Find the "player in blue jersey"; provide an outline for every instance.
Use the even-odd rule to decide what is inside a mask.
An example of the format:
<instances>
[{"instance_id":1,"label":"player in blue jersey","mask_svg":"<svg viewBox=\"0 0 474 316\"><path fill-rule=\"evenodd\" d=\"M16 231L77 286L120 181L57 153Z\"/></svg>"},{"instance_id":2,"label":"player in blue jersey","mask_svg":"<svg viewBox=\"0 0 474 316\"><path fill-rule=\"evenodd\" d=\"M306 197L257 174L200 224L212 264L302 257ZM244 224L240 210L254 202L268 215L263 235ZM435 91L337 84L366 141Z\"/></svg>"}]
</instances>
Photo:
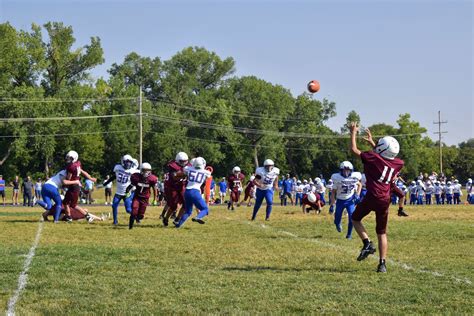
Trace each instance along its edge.
<instances>
[{"instance_id":1,"label":"player in blue jersey","mask_svg":"<svg viewBox=\"0 0 474 316\"><path fill-rule=\"evenodd\" d=\"M122 156L120 164L116 164L113 170L113 174L109 176L109 179L102 184L105 186L112 181L116 179L116 192L114 196L112 204L113 216L113 224L118 226L118 206L123 199L126 212L130 214L132 210L132 202L133 198L132 194L127 194L126 190L130 183L130 179L132 174L141 172L137 168L137 163L129 154Z\"/></svg>"},{"instance_id":2,"label":"player in blue jersey","mask_svg":"<svg viewBox=\"0 0 474 316\"><path fill-rule=\"evenodd\" d=\"M255 220L257 214L263 202L263 199L265 199L267 204L266 209L266 215L265 220L269 220L272 209L273 201L273 196L274 190L278 190L278 176L280 172L278 168L274 167L274 162L270 159L266 159L264 162L264 167L258 167L256 170L256 175L255 182L257 187L256 192L256 199L251 220Z\"/></svg>"},{"instance_id":3,"label":"player in blue jersey","mask_svg":"<svg viewBox=\"0 0 474 316\"><path fill-rule=\"evenodd\" d=\"M206 180L211 174L210 170L206 170L206 162L203 157L198 157L192 160L192 166L187 166L184 168L184 172L187 178L186 190L184 195L185 201L185 211L179 222L174 222L176 228L181 227L193 212L193 206L197 207L199 211L198 215L191 220L203 224L205 224L203 218L208 215L208 206L201 194L201 187L205 184Z\"/></svg>"},{"instance_id":4,"label":"player in blue jersey","mask_svg":"<svg viewBox=\"0 0 474 316\"><path fill-rule=\"evenodd\" d=\"M340 173L335 173L330 177L333 182L333 187L330 202L330 213L334 212L334 204L335 206L335 216L334 223L338 232L342 232L342 217L344 209L347 211L348 217L348 227L346 236L347 240L352 238L352 215L359 200L360 193L362 186L360 181L362 176L360 172L354 172L352 163L348 161L343 161L340 165Z\"/></svg>"}]
</instances>

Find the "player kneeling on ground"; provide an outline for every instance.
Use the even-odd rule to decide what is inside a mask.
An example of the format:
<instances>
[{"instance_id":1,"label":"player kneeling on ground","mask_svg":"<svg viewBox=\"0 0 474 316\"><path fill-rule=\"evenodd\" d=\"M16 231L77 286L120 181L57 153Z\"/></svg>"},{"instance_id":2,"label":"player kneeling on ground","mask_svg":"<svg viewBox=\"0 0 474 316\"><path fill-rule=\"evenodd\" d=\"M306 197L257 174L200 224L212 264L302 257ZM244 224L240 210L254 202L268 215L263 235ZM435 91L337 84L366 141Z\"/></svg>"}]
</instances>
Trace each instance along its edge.
<instances>
[{"instance_id":1,"label":"player kneeling on ground","mask_svg":"<svg viewBox=\"0 0 474 316\"><path fill-rule=\"evenodd\" d=\"M198 157L192 160L192 166L185 166L184 171L188 180L186 187L184 198L185 198L185 211L179 222L175 221L174 223L177 228L181 227L193 212L193 205L196 206L199 211L198 215L191 220L201 224L205 223L203 219L208 213L208 206L202 197L201 192L201 187L205 184L205 180L211 175L210 171L205 169L206 165L206 161L202 157Z\"/></svg>"},{"instance_id":2,"label":"player kneeling on ground","mask_svg":"<svg viewBox=\"0 0 474 316\"><path fill-rule=\"evenodd\" d=\"M88 210L84 209L88 214L89 215L87 219L88 222L91 223L94 221L104 221L109 218L109 214L102 214L100 217L88 212ZM81 220L86 218L87 217L76 208L70 208L70 216L72 220ZM53 216L55 219L55 223L56 221L56 214L55 210L51 209L48 212L48 210L43 213L43 218L45 221L49 221L47 216ZM67 216L64 208L61 208L60 215L62 215L62 217L57 219L64 221L68 221L68 217Z\"/></svg>"},{"instance_id":3,"label":"player kneeling on ground","mask_svg":"<svg viewBox=\"0 0 474 316\"><path fill-rule=\"evenodd\" d=\"M308 193L310 194L304 195L304 196L302 200L302 209L303 213L308 213L312 210L315 210L317 214L319 214L324 204L321 200L319 194L316 194L312 192Z\"/></svg>"},{"instance_id":4,"label":"player kneeling on ground","mask_svg":"<svg viewBox=\"0 0 474 316\"><path fill-rule=\"evenodd\" d=\"M130 179L131 183L126 190L127 194L129 194L134 186L135 188L134 194L132 202L132 212L130 216L129 225L129 229L132 229L134 225L134 222L140 223L144 216L147 207L149 203L150 194L150 190L153 189L154 200L156 200L157 195L156 184L158 180L156 176L151 173L152 169L150 164L145 162L141 164L140 169L140 173L136 173L132 174Z\"/></svg>"},{"instance_id":5,"label":"player kneeling on ground","mask_svg":"<svg viewBox=\"0 0 474 316\"><path fill-rule=\"evenodd\" d=\"M398 175L404 164L404 162L396 157L399 152L399 143L395 138L388 136L381 138L378 142L373 151L361 152L357 147L356 135L359 129L356 122L352 122L350 127L351 135L351 149L353 153L361 158L364 166L364 171L367 181L367 194L362 202L357 205L352 217L353 225L363 242L363 246L357 260L360 261L365 259L371 254L375 253L376 249L370 240L367 232L361 220L372 211L375 211L376 217L376 232L378 237L379 247L379 264L376 272L386 272L386 258L388 246L386 231L388 218L388 213L390 202L390 196L392 188L392 183Z\"/></svg>"}]
</instances>

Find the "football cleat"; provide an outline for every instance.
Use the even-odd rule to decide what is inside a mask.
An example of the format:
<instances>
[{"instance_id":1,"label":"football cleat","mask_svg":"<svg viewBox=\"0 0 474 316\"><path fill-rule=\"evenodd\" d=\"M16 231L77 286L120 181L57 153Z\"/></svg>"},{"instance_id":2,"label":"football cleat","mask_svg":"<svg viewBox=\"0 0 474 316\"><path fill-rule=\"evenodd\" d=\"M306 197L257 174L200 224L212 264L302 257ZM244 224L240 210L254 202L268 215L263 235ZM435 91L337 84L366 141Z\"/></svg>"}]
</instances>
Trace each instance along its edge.
<instances>
[{"instance_id":1,"label":"football cleat","mask_svg":"<svg viewBox=\"0 0 474 316\"><path fill-rule=\"evenodd\" d=\"M195 222L196 222L200 224L205 224L205 221L203 219L199 218L192 218L192 221Z\"/></svg>"},{"instance_id":2,"label":"football cleat","mask_svg":"<svg viewBox=\"0 0 474 316\"><path fill-rule=\"evenodd\" d=\"M363 246L359 255L357 259L357 261L361 261L367 258L370 254L374 254L376 251L375 247L373 246L372 242L370 242L366 244L368 245Z\"/></svg>"},{"instance_id":3,"label":"football cleat","mask_svg":"<svg viewBox=\"0 0 474 316\"><path fill-rule=\"evenodd\" d=\"M386 273L387 271L385 263L379 263L378 267L377 268L377 272L380 273Z\"/></svg>"},{"instance_id":4,"label":"football cleat","mask_svg":"<svg viewBox=\"0 0 474 316\"><path fill-rule=\"evenodd\" d=\"M134 224L135 218L134 216L130 216L129 223L129 229L132 229Z\"/></svg>"},{"instance_id":5,"label":"football cleat","mask_svg":"<svg viewBox=\"0 0 474 316\"><path fill-rule=\"evenodd\" d=\"M398 211L398 216L405 217L407 217L409 215L402 210L400 211Z\"/></svg>"},{"instance_id":6,"label":"football cleat","mask_svg":"<svg viewBox=\"0 0 474 316\"><path fill-rule=\"evenodd\" d=\"M336 228L338 232L342 232L342 225L340 224L335 226L337 227Z\"/></svg>"},{"instance_id":7,"label":"football cleat","mask_svg":"<svg viewBox=\"0 0 474 316\"><path fill-rule=\"evenodd\" d=\"M164 226L167 227L169 224L169 219L168 219L165 217L163 217L162 220Z\"/></svg>"}]
</instances>

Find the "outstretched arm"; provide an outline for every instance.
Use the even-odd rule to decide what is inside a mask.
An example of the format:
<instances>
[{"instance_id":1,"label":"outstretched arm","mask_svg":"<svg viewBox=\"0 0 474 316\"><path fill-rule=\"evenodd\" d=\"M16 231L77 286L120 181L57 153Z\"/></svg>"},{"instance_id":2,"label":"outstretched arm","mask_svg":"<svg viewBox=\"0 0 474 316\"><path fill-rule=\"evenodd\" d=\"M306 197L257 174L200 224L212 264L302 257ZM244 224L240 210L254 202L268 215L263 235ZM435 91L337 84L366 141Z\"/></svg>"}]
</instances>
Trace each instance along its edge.
<instances>
[{"instance_id":1,"label":"outstretched arm","mask_svg":"<svg viewBox=\"0 0 474 316\"><path fill-rule=\"evenodd\" d=\"M355 155L359 156L361 155L361 151L357 148L357 143L356 139L357 133L359 129L356 122L351 122L350 126L349 127L351 134L351 150Z\"/></svg>"},{"instance_id":2,"label":"outstretched arm","mask_svg":"<svg viewBox=\"0 0 474 316\"><path fill-rule=\"evenodd\" d=\"M98 181L97 180L97 179L90 176L89 173L88 174L85 170L81 169L81 174L85 176L88 179L94 182Z\"/></svg>"},{"instance_id":3,"label":"outstretched arm","mask_svg":"<svg viewBox=\"0 0 474 316\"><path fill-rule=\"evenodd\" d=\"M103 186L105 186L114 180L115 180L116 176L116 174L114 173L110 175L108 180L107 180L103 182Z\"/></svg>"}]
</instances>

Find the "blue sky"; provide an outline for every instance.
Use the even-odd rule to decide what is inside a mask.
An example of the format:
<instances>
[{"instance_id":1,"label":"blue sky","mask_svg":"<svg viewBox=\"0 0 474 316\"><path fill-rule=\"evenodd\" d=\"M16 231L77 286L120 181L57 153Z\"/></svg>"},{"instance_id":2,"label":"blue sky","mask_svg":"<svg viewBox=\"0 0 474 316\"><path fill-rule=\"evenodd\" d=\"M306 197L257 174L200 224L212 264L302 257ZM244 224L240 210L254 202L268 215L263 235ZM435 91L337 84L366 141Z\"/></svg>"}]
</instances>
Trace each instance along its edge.
<instances>
[{"instance_id":1,"label":"blue sky","mask_svg":"<svg viewBox=\"0 0 474 316\"><path fill-rule=\"evenodd\" d=\"M223 58L234 57L238 76L253 75L290 89L295 96L303 92L309 79L318 79L322 90L314 97L320 99L325 97L336 102L338 115L327 123L337 131L343 123L348 112L355 109L360 115L365 126L380 122L395 125L399 114L409 113L427 129L430 137L435 138L437 111L441 110L443 119L449 122L442 127L449 132L443 136L446 143L455 144L474 137L473 66L473 5L471 1L289 1L43 1L12 1L0 0L0 22L8 21L17 28L28 29L32 23L42 24L48 21L60 21L73 26L78 45L85 45L91 36L100 36L107 62L93 71L94 77L107 76L107 70L113 62L120 63L126 54L134 50L141 55L166 59L187 46L201 46L216 53Z\"/></svg>"}]
</instances>

